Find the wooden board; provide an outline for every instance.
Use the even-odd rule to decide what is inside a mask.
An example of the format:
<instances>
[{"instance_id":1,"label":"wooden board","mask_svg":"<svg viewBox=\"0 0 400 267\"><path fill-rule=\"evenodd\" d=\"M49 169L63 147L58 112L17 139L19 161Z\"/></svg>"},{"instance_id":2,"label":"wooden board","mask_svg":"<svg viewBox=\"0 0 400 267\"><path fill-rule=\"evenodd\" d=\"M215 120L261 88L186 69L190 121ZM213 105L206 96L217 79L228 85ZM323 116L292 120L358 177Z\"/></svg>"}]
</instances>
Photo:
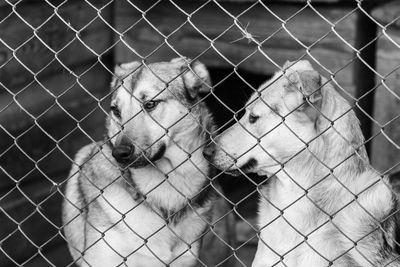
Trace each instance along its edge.
<instances>
[{"instance_id":1,"label":"wooden board","mask_svg":"<svg viewBox=\"0 0 400 267\"><path fill-rule=\"evenodd\" d=\"M7 236L1 247L14 259L21 263L33 256L38 252L37 246L43 246L44 251L65 242L60 236L56 237L48 243L46 241L57 234L58 229L51 224L60 225L60 210L62 197L58 193L47 200L40 208L41 213L35 212L36 208L31 202L36 204L52 194L55 189L52 182L60 182L67 178L71 162L68 157L72 157L80 147L92 141L86 134L95 140L101 139L104 132L104 122L105 114L98 109L87 117L88 113L100 104L82 88L84 88L96 97L100 98L108 94L109 74L103 67L98 64L79 78L81 85L77 84L75 77L66 73L62 73L40 80L52 94L59 96L57 102L64 110L56 106L47 111L47 109L56 103L55 99L51 96L38 84L28 87L25 92L17 98L20 105L36 117L36 121L30 119L20 107L14 104L2 112L1 125L12 134L19 137L16 142L20 148L15 146L0 157L0 164L8 174L0 172L0 204L1 208L0 215L0 240ZM8 137L4 130L0 130L0 148L2 152L14 143L14 139ZM81 74L91 67L93 63L72 69L75 73ZM12 264L6 256L0 253L0 266ZM17 226L10 217L21 223L21 228L24 234L19 231L14 232ZM75 128L79 126L76 121L70 118L65 111L67 111L79 121L80 128L87 133ZM2 107L11 99L1 98ZM57 145L48 135L59 141ZM27 156L37 161L36 166ZM102 104L108 106L107 97ZM35 122L42 128L35 126L31 129ZM46 111L43 115L38 118L42 111ZM22 135L27 129L31 130ZM48 221L43 216L47 217Z\"/></svg>"},{"instance_id":2,"label":"wooden board","mask_svg":"<svg viewBox=\"0 0 400 267\"><path fill-rule=\"evenodd\" d=\"M335 79L349 93L354 94L352 71L353 50L342 40L354 44L356 14L351 12L351 8L334 8L330 6L319 7L318 11L331 22L337 22L335 28L336 33L332 32L331 25L322 19L316 12L309 8L303 10L297 5L288 5L268 4L269 11L259 4L242 14L249 6L248 4L224 3L223 8L230 13L228 14L214 3L210 3L195 12L201 3L182 1L178 1L178 6L188 13L194 13L188 23L188 17L171 4L163 2L154 7L146 13L147 22L141 18L141 13L124 2L117 2L116 26L119 31L124 33L123 41L117 46L116 60L120 62L144 58L150 62L170 59L178 56L177 52L188 57L197 57L211 67L238 68L255 73L270 74L274 72L288 60L296 60L304 56L312 61L313 65L325 75L329 76L322 66L335 73ZM242 27L255 36L258 41L264 41L259 48L255 43L244 39L236 42L242 35L237 25L227 30L235 21L230 15L238 17ZM274 16L271 12L287 21L283 27L282 22ZM314 59L307 55L307 51L300 43L310 48L309 53ZM294 13L299 13L291 18Z\"/></svg>"},{"instance_id":3,"label":"wooden board","mask_svg":"<svg viewBox=\"0 0 400 267\"><path fill-rule=\"evenodd\" d=\"M36 120L31 118L13 101L12 106L4 110L0 119L0 137L1 141L0 146L0 164L8 174L0 171L0 189L15 186L15 182L23 178L22 182L28 182L36 177L41 172L33 169L37 167L50 177L55 173L66 170L72 162L68 157L72 157L80 147L91 142L91 138L95 140L101 139L104 133L105 113L98 107L99 102L87 93L82 86L89 92L99 98L108 95L109 89L109 76L102 66L97 66L79 78L81 85L77 84L73 76L66 74L59 74L45 79L41 82L56 95L64 94L56 100L48 94L38 85L27 88L26 94L21 94L18 98L19 104L35 116ZM78 73L87 69L89 65L74 69ZM105 98L101 104L108 108L109 99ZM15 137L10 137L4 130L5 129ZM67 92L64 88L70 88Z\"/></svg>"},{"instance_id":4,"label":"wooden board","mask_svg":"<svg viewBox=\"0 0 400 267\"><path fill-rule=\"evenodd\" d=\"M59 72L67 72L69 68L97 58L97 54L104 52L111 44L111 31L106 24L97 17L97 11L83 1L69 1L58 9L58 14L66 22L55 16L54 9L44 2L26 5L18 4L16 10L19 17L13 12L9 17L10 11L6 8L0 8L0 19L5 18L0 24L0 67L0 82L15 93L34 80L35 73L39 79L49 74ZM111 18L111 8L106 8L100 13L108 22ZM6 91L0 86L0 95ZM105 4L105 0L98 1Z\"/></svg>"},{"instance_id":5,"label":"wooden board","mask_svg":"<svg viewBox=\"0 0 400 267\"><path fill-rule=\"evenodd\" d=\"M384 82L386 87L382 84L382 80L377 77L377 83L381 85L376 89L375 95L374 116L375 121L373 130L374 134L379 134L372 142L372 164L380 171L385 171L392 167L400 162L400 119L392 121L395 118L400 115L400 29L391 29L386 32L396 44L392 43L389 39L383 36L378 41L377 64L377 71L382 75L386 77ZM397 166L396 170L400 170L400 166ZM382 131L382 126L385 126ZM392 122L387 124L390 120Z\"/></svg>"},{"instance_id":6,"label":"wooden board","mask_svg":"<svg viewBox=\"0 0 400 267\"><path fill-rule=\"evenodd\" d=\"M383 5L373 10L372 14L375 19L384 26L386 26L390 23L391 27L395 27L400 28L400 17L399 19L400 11L400 2L398 1L393 1L385 5Z\"/></svg>"}]
</instances>

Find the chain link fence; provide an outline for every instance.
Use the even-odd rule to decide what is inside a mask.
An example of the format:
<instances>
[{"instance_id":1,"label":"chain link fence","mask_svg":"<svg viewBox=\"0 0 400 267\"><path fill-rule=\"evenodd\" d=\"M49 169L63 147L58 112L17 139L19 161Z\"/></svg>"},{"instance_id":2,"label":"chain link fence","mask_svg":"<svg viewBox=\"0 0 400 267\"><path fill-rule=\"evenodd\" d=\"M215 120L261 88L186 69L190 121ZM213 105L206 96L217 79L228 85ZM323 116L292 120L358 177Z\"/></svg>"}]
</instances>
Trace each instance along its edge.
<instances>
[{"instance_id":1,"label":"chain link fence","mask_svg":"<svg viewBox=\"0 0 400 267\"><path fill-rule=\"evenodd\" d=\"M5 0L0 6L0 266L168 266L247 266L267 263L272 266L329 266L334 265L399 266L397 230L398 221L397 192L399 157L399 98L400 5L394 1L163 1ZM308 86L299 73L308 68L295 68L307 59L322 77L314 92L297 91L316 117L325 119L330 126L306 141L300 129L291 127L296 112L304 112L304 102L283 115L274 100L277 85L289 81L286 87ZM336 106L333 110L344 110L334 118L311 99L331 84L349 104L349 109ZM273 145L280 144L280 152L296 142L302 142L301 148L283 160L262 143L277 135ZM315 152L315 143L326 141L331 131L341 139L341 153L329 154L328 145ZM260 124L253 123L264 118L253 109L257 105L278 115L279 123L267 131L271 118ZM283 199L270 192L282 178L297 189ZM302 181L302 171L317 167L323 170L318 181ZM356 121L339 122L354 113L358 116L365 139L349 140L358 130ZM273 159L279 167L273 170L259 166L264 158ZM298 155L307 159L293 174L290 163L298 162ZM291 144L279 130L284 126L296 139ZM309 209L311 217L299 217L302 209ZM337 249L338 244L328 244L331 239L343 243L343 249ZM366 225L370 227L361 234L353 234ZM309 255L312 263L308 263L300 254ZM357 176L359 180L346 180L348 175ZM364 150L364 145L371 159L372 169ZM255 146L263 152L254 156ZM227 135L237 138L226 143ZM259 86L272 77L271 83ZM235 135L235 129L245 135Z\"/></svg>"}]
</instances>

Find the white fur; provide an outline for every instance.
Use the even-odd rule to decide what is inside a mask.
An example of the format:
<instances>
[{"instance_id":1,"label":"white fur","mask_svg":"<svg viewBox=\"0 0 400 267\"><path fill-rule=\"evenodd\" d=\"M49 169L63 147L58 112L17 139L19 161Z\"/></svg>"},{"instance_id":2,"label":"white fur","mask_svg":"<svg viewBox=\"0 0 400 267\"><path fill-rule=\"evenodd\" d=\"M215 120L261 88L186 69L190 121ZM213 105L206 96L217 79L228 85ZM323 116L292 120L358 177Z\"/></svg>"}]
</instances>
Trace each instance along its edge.
<instances>
[{"instance_id":1,"label":"white fur","mask_svg":"<svg viewBox=\"0 0 400 267\"><path fill-rule=\"evenodd\" d=\"M246 164L251 158L258 163L250 171L263 175L275 175L261 191L259 206L259 215L260 239L252 267L273 266L319 267L327 266L330 261L336 266L372 266L393 260L393 255L383 259L381 253L382 240L379 232L370 233L393 207L392 194L386 178L382 180L370 167L363 145L364 140L354 112L349 110L349 105L334 89L323 77L321 81L322 88L320 94L317 88L301 88L315 84L316 80L299 80L317 78L309 62L301 61L290 67L291 63L285 64L286 74L279 72L260 87L260 97L255 94L247 103L246 113L239 122L220 135L216 140L217 148L213 161L220 169L231 171ZM298 108L302 103L304 96L312 92L318 91L310 100L316 107L323 103L318 111L308 105L304 111ZM251 115L259 117L256 122L251 123ZM400 266L397 261L390 266ZM273 110L278 106L279 115ZM333 127L329 121L334 121Z\"/></svg>"}]
</instances>

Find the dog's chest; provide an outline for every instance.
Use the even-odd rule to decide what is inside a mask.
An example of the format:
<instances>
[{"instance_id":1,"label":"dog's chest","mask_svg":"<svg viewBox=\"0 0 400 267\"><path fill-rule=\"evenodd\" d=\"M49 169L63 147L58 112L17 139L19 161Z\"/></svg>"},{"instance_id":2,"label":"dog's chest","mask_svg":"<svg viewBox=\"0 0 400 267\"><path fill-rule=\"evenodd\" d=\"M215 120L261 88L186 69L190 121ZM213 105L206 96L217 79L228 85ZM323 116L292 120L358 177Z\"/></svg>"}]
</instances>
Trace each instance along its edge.
<instances>
[{"instance_id":1,"label":"dog's chest","mask_svg":"<svg viewBox=\"0 0 400 267\"><path fill-rule=\"evenodd\" d=\"M154 258L153 253L167 262L173 260L177 255L185 253L189 248L186 244L192 244L192 253L197 254L198 250L199 237L205 229L206 223L196 214L206 214L208 211L208 207L200 207L196 209L196 213L189 209L179 219L173 220L171 214L165 214L158 208L150 205L141 199L135 199L130 192L120 187L114 186L105 190L104 197L107 201L101 201L101 205L105 210L109 217L109 222L106 228L113 224L112 230L106 232L105 239L115 250L122 255L129 255L134 251L138 251L132 254L134 258L138 255ZM165 215L170 216L169 221Z\"/></svg>"},{"instance_id":2,"label":"dog's chest","mask_svg":"<svg viewBox=\"0 0 400 267\"><path fill-rule=\"evenodd\" d=\"M331 259L335 255L339 253L336 249L341 245L337 243L337 230L333 224L329 222L329 217L315 207L313 203L309 198L296 196L296 193L282 199L282 195L288 195L288 192L278 192L279 196L268 190L264 190L261 198L259 210L259 227L262 228L260 237L267 245L270 248L277 253L284 256L283 262L289 266L323 266L329 263L326 259ZM271 259L265 259L266 262L273 263L281 260L272 251L270 254Z\"/></svg>"},{"instance_id":3,"label":"dog's chest","mask_svg":"<svg viewBox=\"0 0 400 267\"><path fill-rule=\"evenodd\" d=\"M206 178L204 174L198 171L180 173L182 172L173 171L166 175L154 169L143 169L141 170L135 170L132 174L132 179L134 182L135 186L141 194L145 196L147 200L155 206L159 207L165 210L175 210L180 209L187 204L188 199L193 199L204 189ZM206 169L203 173L207 173Z\"/></svg>"}]
</instances>

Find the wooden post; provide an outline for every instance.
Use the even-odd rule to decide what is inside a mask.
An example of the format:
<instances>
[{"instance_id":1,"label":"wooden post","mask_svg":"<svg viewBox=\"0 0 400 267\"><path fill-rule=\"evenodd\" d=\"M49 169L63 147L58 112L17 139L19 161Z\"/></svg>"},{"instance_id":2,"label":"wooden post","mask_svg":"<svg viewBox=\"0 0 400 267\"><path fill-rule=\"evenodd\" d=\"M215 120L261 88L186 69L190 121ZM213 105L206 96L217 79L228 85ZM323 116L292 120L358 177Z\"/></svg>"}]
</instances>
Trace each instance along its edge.
<instances>
[{"instance_id":1,"label":"wooden post","mask_svg":"<svg viewBox=\"0 0 400 267\"><path fill-rule=\"evenodd\" d=\"M363 97L363 95L373 88L375 85L375 73L369 68L376 69L376 41L377 27L376 23L372 20L362 11L358 9L357 13L356 28L355 49L361 49L359 56L363 61L356 59L354 66L354 71L355 97L357 98L356 103L360 106L355 111L361 123L361 128L366 140L371 137L372 127L372 121L365 113L372 117L373 112L374 96L375 92L373 91ZM371 7L369 4L362 7L370 15ZM368 154L370 154L370 142L365 144Z\"/></svg>"}]
</instances>

